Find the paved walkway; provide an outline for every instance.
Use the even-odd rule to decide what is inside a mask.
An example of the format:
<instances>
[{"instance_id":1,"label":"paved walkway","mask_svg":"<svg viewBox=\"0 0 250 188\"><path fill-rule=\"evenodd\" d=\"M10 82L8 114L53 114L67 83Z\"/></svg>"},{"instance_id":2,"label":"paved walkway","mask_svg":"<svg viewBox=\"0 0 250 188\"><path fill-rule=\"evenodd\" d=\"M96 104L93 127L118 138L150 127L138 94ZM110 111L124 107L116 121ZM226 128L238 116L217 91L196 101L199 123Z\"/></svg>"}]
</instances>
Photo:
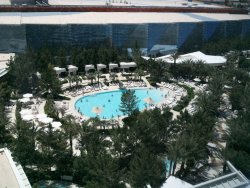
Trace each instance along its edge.
<instances>
[{"instance_id":1,"label":"paved walkway","mask_svg":"<svg viewBox=\"0 0 250 188\"><path fill-rule=\"evenodd\" d=\"M143 77L142 75L141 79L146 83L147 87L150 87L148 88L152 87L144 75Z\"/></svg>"}]
</instances>

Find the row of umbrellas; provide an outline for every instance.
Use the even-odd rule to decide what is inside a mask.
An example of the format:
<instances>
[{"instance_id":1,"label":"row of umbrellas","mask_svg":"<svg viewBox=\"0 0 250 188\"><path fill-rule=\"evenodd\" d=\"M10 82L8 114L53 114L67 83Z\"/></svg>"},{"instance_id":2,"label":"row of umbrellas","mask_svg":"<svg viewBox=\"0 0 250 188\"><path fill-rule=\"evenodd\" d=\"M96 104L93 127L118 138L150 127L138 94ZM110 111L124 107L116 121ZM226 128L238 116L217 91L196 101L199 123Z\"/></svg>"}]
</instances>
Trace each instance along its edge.
<instances>
[{"instance_id":1,"label":"row of umbrellas","mask_svg":"<svg viewBox=\"0 0 250 188\"><path fill-rule=\"evenodd\" d=\"M61 122L55 121L53 121L53 118L47 117L47 115L43 113L35 115L33 115L31 110L27 109L24 109L20 111L21 116L24 121L30 121L36 119L40 122L46 124L51 124L53 128L58 129L60 129L61 124L62 126Z\"/></svg>"},{"instance_id":2,"label":"row of umbrellas","mask_svg":"<svg viewBox=\"0 0 250 188\"><path fill-rule=\"evenodd\" d=\"M50 123L54 129L60 129L61 124L62 126L61 122L55 121L53 121L53 118L47 117L47 115L43 113L38 114L34 115L32 114L32 110L30 109L22 109L20 112L20 114L23 120L26 121L30 121L36 119L40 122L45 124L49 124ZM18 100L21 101L19 102L25 103L29 102L33 96L33 94L29 93L25 93L27 94L23 94L23 98Z\"/></svg>"}]
</instances>

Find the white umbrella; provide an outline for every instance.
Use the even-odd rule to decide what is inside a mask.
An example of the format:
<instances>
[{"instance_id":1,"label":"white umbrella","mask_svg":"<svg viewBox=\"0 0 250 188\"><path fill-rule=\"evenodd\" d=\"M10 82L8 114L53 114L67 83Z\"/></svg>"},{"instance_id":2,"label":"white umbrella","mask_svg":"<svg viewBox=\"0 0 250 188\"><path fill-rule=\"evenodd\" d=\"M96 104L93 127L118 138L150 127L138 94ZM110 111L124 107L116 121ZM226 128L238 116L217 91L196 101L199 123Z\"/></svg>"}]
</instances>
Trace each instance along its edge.
<instances>
[{"instance_id":1,"label":"white umbrella","mask_svg":"<svg viewBox=\"0 0 250 188\"><path fill-rule=\"evenodd\" d=\"M46 114L42 113L38 114L37 113L36 118L39 119L46 118L48 116Z\"/></svg>"},{"instance_id":2,"label":"white umbrella","mask_svg":"<svg viewBox=\"0 0 250 188\"><path fill-rule=\"evenodd\" d=\"M22 116L22 119L25 121L30 121L34 119L35 118L34 115L29 114L27 115Z\"/></svg>"},{"instance_id":3,"label":"white umbrella","mask_svg":"<svg viewBox=\"0 0 250 188\"><path fill-rule=\"evenodd\" d=\"M30 98L23 98L18 100L21 101L19 102L26 103L30 101Z\"/></svg>"},{"instance_id":4,"label":"white umbrella","mask_svg":"<svg viewBox=\"0 0 250 188\"><path fill-rule=\"evenodd\" d=\"M46 118L41 118L37 120L41 122L41 123L48 124L53 122L53 118L45 117Z\"/></svg>"},{"instance_id":5,"label":"white umbrella","mask_svg":"<svg viewBox=\"0 0 250 188\"><path fill-rule=\"evenodd\" d=\"M20 113L22 116L25 115L31 115L32 113L32 111L28 109L24 109L20 111Z\"/></svg>"},{"instance_id":6,"label":"white umbrella","mask_svg":"<svg viewBox=\"0 0 250 188\"><path fill-rule=\"evenodd\" d=\"M198 82L202 81L198 78L192 79L196 82Z\"/></svg>"},{"instance_id":7,"label":"white umbrella","mask_svg":"<svg viewBox=\"0 0 250 188\"><path fill-rule=\"evenodd\" d=\"M93 112L98 115L98 114L102 113L103 109L99 107L95 107L92 109L92 113Z\"/></svg>"},{"instance_id":8,"label":"white umbrella","mask_svg":"<svg viewBox=\"0 0 250 188\"><path fill-rule=\"evenodd\" d=\"M60 129L60 128L62 124L61 122L55 121L51 123L52 127L55 129Z\"/></svg>"},{"instance_id":9,"label":"white umbrella","mask_svg":"<svg viewBox=\"0 0 250 188\"><path fill-rule=\"evenodd\" d=\"M154 102L152 98L150 97L146 98L145 97L144 101L149 104L153 104Z\"/></svg>"},{"instance_id":10,"label":"white umbrella","mask_svg":"<svg viewBox=\"0 0 250 188\"><path fill-rule=\"evenodd\" d=\"M33 94L27 93L23 95L23 98L32 98L33 96Z\"/></svg>"}]
</instances>

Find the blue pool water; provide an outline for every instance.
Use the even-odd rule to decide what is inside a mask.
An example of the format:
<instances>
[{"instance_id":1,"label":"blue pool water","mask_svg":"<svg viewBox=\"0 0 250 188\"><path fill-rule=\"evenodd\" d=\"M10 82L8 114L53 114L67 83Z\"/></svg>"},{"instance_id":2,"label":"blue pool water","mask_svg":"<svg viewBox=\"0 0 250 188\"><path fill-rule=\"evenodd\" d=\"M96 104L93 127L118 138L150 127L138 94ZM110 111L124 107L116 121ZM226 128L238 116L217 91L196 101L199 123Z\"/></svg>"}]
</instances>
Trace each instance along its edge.
<instances>
[{"instance_id":1,"label":"blue pool water","mask_svg":"<svg viewBox=\"0 0 250 188\"><path fill-rule=\"evenodd\" d=\"M121 101L122 92L125 92L125 90L116 90L114 91L104 92L91 95L85 96L77 100L75 104L75 107L78 112L86 116L91 117L96 117L97 114L93 112L93 107L97 107L101 108L101 112L102 113L98 114L100 118L111 119L120 116L120 117L125 115L127 114L124 114L119 110ZM151 97L153 100L155 105L156 104L160 102L165 98L166 92L162 90L158 89L131 89L134 90L138 100L138 106L139 110L142 110L149 106L148 105L145 101L146 98Z\"/></svg>"}]
</instances>

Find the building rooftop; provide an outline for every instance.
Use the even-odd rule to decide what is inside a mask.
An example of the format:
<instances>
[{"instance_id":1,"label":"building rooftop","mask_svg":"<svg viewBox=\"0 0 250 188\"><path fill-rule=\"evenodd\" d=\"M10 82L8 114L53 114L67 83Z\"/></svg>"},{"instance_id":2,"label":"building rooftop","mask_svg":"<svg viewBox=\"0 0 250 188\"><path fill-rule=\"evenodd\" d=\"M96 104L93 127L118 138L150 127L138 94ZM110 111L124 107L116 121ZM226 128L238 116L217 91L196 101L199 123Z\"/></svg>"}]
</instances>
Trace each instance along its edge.
<instances>
[{"instance_id":1,"label":"building rooftop","mask_svg":"<svg viewBox=\"0 0 250 188\"><path fill-rule=\"evenodd\" d=\"M149 0L103 0L57 0L48 0L48 3L51 5L96 5L94 6L102 5L106 5L108 4L114 6L164 6L177 7L188 6L207 7L214 7L219 8L217 7L222 7L224 6L213 4L206 4L200 1L190 2L183 0L169 0L165 1L161 0L153 0L155 1Z\"/></svg>"},{"instance_id":2,"label":"building rooftop","mask_svg":"<svg viewBox=\"0 0 250 188\"><path fill-rule=\"evenodd\" d=\"M0 77L4 76L8 71L7 70L7 66L8 68L7 64L11 58L12 57L16 56L15 55L14 53L0 53Z\"/></svg>"},{"instance_id":3,"label":"building rooftop","mask_svg":"<svg viewBox=\"0 0 250 188\"><path fill-rule=\"evenodd\" d=\"M27 178L25 173L22 168L21 165L16 164L13 160L10 152L7 148L4 148L0 149L0 187L3 188L31 188L31 186Z\"/></svg>"},{"instance_id":4,"label":"building rooftop","mask_svg":"<svg viewBox=\"0 0 250 188\"><path fill-rule=\"evenodd\" d=\"M216 13L212 14L202 13L150 13L142 12L138 13L132 12L73 12L39 12L35 13L23 12L2 12L0 15L0 24L14 25L27 24L50 24L54 25L67 24L121 24L156 23L170 23L193 22L212 21L235 20L250 20L250 15L238 14L222 14Z\"/></svg>"},{"instance_id":5,"label":"building rooftop","mask_svg":"<svg viewBox=\"0 0 250 188\"><path fill-rule=\"evenodd\" d=\"M227 167L229 168L230 172L229 174L201 183L200 184L192 185L180 179L173 176L170 176L165 182L162 186L161 188L249 188L250 184L249 180L239 171L228 161L227 162Z\"/></svg>"}]
</instances>

